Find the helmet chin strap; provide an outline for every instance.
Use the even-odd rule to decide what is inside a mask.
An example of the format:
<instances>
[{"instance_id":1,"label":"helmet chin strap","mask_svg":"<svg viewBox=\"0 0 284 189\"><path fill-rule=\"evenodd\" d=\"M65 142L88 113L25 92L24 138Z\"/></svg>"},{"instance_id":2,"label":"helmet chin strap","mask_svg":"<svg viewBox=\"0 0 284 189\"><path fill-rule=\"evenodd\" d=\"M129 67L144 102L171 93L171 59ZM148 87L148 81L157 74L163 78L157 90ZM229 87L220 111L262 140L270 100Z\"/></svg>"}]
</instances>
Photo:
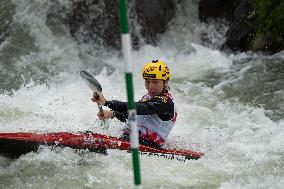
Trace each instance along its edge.
<instances>
[{"instance_id":1,"label":"helmet chin strap","mask_svg":"<svg viewBox=\"0 0 284 189\"><path fill-rule=\"evenodd\" d=\"M161 92L166 92L170 90L170 88L168 84L168 80L166 80L165 82L164 80L164 84L163 91Z\"/></svg>"},{"instance_id":2,"label":"helmet chin strap","mask_svg":"<svg viewBox=\"0 0 284 189\"><path fill-rule=\"evenodd\" d=\"M163 92L166 91L170 90L170 88L168 84L169 79L168 79L164 81L164 87Z\"/></svg>"},{"instance_id":3,"label":"helmet chin strap","mask_svg":"<svg viewBox=\"0 0 284 189\"><path fill-rule=\"evenodd\" d=\"M163 92L167 92L171 89L170 88L169 86L165 86L163 90Z\"/></svg>"}]
</instances>

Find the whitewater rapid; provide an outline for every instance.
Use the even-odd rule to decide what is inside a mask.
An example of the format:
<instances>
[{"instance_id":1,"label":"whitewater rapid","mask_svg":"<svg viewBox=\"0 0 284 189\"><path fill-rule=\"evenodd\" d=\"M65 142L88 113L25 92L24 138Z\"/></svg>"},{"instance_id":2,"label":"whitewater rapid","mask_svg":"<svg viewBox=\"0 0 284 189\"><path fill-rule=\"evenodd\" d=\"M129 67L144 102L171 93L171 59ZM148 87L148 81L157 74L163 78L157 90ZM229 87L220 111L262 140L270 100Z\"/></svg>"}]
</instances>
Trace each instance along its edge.
<instances>
[{"instance_id":1,"label":"whitewater rapid","mask_svg":"<svg viewBox=\"0 0 284 189\"><path fill-rule=\"evenodd\" d=\"M180 35L174 35L174 25L164 37L168 39L156 47L145 45L132 53L135 100L139 100L146 92L141 75L141 71L145 63L155 59L163 60L167 63L171 71L172 78L170 84L178 114L177 122L169 137L169 145L174 147L187 148L204 152L205 156L196 161L179 162L153 157L140 156L143 188L282 188L284 181L283 161L284 157L284 124L283 117L275 120L270 117L272 111L243 101L238 95L227 97L232 86L239 86L247 70L255 66L257 60L266 61L265 56L251 53L227 54L211 46L207 47L200 44L195 30L190 32L185 31ZM23 71L20 76L25 82L18 89L0 94L0 132L54 132L65 131L70 132L91 131L115 136L119 136L122 125L117 119L111 119L109 129L103 129L96 115L98 111L97 106L90 100L92 92L80 78L79 73L82 69L93 73L102 86L104 95L107 99L126 100L126 90L124 76L124 63L119 53L101 57L84 54L84 49L91 49L90 44L77 44L64 27L59 33L55 33L46 24L48 8L52 6L51 2L35 1L12 1L17 4L13 18L14 24L26 27L35 42L37 50L22 54L10 60L15 68ZM133 179L131 154L115 150L109 150L107 156L94 153L87 153L79 154L68 148L52 152L49 148L43 147L36 153L29 153L13 160L0 156L0 188L133 188ZM25 78L26 67L30 67L32 71L42 74L47 74L45 82L38 82L36 77ZM14 43L8 39L1 46L1 54L5 46ZM279 53L276 58L280 63L284 58L283 53ZM177 29L182 29L185 20L178 16L181 24ZM0 63L1 69L12 71L11 67L5 67ZM189 39L186 43L179 43L180 46L171 44ZM57 1L64 4L69 5L68 1ZM277 94L283 95L284 91L279 90ZM44 72L42 67L46 68L50 72ZM200 24L194 16L195 24Z\"/></svg>"}]
</instances>

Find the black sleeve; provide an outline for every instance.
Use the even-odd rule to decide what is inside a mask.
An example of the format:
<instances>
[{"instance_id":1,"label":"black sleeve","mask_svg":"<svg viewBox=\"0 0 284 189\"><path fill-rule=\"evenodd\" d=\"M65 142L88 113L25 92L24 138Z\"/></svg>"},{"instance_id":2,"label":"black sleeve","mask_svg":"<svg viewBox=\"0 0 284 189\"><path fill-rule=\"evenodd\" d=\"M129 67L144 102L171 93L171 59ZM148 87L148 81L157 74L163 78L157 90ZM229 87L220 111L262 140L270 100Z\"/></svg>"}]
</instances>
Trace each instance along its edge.
<instances>
[{"instance_id":1,"label":"black sleeve","mask_svg":"<svg viewBox=\"0 0 284 189\"><path fill-rule=\"evenodd\" d=\"M136 108L138 116L139 115L148 115L157 114L163 121L167 121L173 118L174 114L174 104L172 100L168 97L163 95L157 95L149 100L136 103ZM127 102L123 102L115 100L111 101L106 101L105 105L114 111L114 116L119 120L125 123L128 118L127 106Z\"/></svg>"},{"instance_id":2,"label":"black sleeve","mask_svg":"<svg viewBox=\"0 0 284 189\"><path fill-rule=\"evenodd\" d=\"M140 115L148 115L157 114L163 121L167 121L173 118L174 114L174 104L172 100L169 97L161 95L156 95L158 96L155 96L149 100L144 102L139 102L136 104L137 114Z\"/></svg>"},{"instance_id":3,"label":"black sleeve","mask_svg":"<svg viewBox=\"0 0 284 189\"><path fill-rule=\"evenodd\" d=\"M126 122L127 120L127 115L128 117L127 113L126 115L121 113L117 111L113 111L113 113L114 117L115 117L122 122Z\"/></svg>"},{"instance_id":4,"label":"black sleeve","mask_svg":"<svg viewBox=\"0 0 284 189\"><path fill-rule=\"evenodd\" d=\"M114 116L119 120L122 122L126 122L127 118L128 118L127 107L127 102L123 102L115 100L111 100L113 101L106 101L105 106L106 106L113 110L114 112Z\"/></svg>"}]
</instances>

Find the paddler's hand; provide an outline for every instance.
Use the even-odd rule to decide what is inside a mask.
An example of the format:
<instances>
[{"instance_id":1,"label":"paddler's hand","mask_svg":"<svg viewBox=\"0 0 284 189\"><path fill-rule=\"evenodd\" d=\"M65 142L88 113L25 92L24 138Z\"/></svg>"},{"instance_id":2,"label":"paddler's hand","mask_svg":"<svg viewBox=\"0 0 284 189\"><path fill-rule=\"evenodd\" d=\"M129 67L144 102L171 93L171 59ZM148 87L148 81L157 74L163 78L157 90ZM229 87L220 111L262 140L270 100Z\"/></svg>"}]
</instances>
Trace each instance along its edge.
<instances>
[{"instance_id":1,"label":"paddler's hand","mask_svg":"<svg viewBox=\"0 0 284 189\"><path fill-rule=\"evenodd\" d=\"M103 115L99 113L97 115L100 120L102 120L112 118L114 117L113 111L108 110L104 110L103 113Z\"/></svg>"},{"instance_id":2,"label":"paddler's hand","mask_svg":"<svg viewBox=\"0 0 284 189\"><path fill-rule=\"evenodd\" d=\"M93 95L93 97L91 99L92 101L98 103L100 105L104 105L106 101L106 100L103 94L98 92L94 92Z\"/></svg>"}]
</instances>

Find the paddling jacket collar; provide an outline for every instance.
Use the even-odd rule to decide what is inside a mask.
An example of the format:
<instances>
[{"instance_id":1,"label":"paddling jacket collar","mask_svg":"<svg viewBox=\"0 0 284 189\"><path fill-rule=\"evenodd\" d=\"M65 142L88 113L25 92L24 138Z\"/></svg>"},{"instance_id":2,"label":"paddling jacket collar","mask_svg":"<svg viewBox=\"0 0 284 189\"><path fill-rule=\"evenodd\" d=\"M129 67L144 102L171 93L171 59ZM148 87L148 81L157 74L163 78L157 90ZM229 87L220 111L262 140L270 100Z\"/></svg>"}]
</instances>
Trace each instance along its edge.
<instances>
[{"instance_id":1,"label":"paddling jacket collar","mask_svg":"<svg viewBox=\"0 0 284 189\"><path fill-rule=\"evenodd\" d=\"M163 121L168 121L172 120L174 123L176 119L176 114L175 112L173 99L170 93L166 92L164 92L160 94L153 97L151 97L147 94L143 96L139 102L136 102L136 105L137 115L156 115ZM127 102L123 102L115 100L111 100L113 101L106 101L104 105L108 107L114 111L114 117L115 117L122 122L126 122L128 117L127 106Z\"/></svg>"}]
</instances>

